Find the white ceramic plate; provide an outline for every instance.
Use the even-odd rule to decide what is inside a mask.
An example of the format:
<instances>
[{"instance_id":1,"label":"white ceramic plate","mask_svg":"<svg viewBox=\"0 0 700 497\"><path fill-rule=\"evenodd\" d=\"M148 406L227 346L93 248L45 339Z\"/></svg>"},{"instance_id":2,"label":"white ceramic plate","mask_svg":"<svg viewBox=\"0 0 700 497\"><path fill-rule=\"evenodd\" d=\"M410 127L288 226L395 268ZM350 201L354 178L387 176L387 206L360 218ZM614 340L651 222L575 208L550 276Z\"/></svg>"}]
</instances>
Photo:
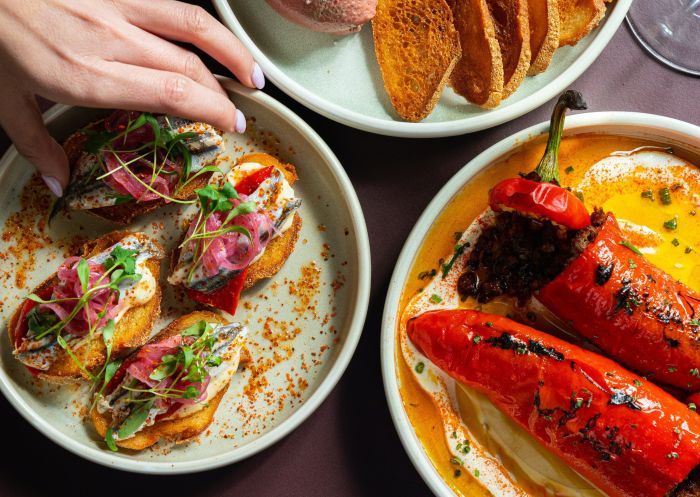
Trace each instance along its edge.
<instances>
[{"instance_id":1,"label":"white ceramic plate","mask_svg":"<svg viewBox=\"0 0 700 497\"><path fill-rule=\"evenodd\" d=\"M478 173L507 155L516 147L529 140L548 133L549 122L544 122L517 133L499 142L483 152L462 168L440 191L424 211L407 239L393 273L384 309L381 340L381 359L384 387L394 424L404 447L416 469L435 495L442 497L454 497L454 493L440 476L431 463L414 431L404 407L400 394L396 368L396 337L400 298L412 266L426 236L440 214L453 198ZM700 127L670 118L648 114L619 112L597 112L566 117L565 134L600 133L622 136L629 136L667 143L696 153L700 152Z\"/></svg>"},{"instance_id":2,"label":"white ceramic plate","mask_svg":"<svg viewBox=\"0 0 700 497\"><path fill-rule=\"evenodd\" d=\"M250 150L273 152L296 166L300 180L294 187L303 202L300 212L304 224L295 251L276 277L244 293L235 319L246 322L250 330L248 343L254 364L235 376L211 427L196 442L134 453L129 451L109 452L91 427L75 414L85 402L82 391L70 386L45 388L39 385L13 357L5 323L25 295L58 267L64 255L55 243L37 250L24 288L18 288L14 279L20 263L12 254L12 247L33 241L25 234L0 241L1 270L0 389L15 408L35 427L56 443L87 459L124 470L147 473L184 473L211 469L243 459L271 445L294 429L318 407L340 378L350 360L360 336L368 304L370 277L370 258L367 232L359 201L340 163L319 136L296 115L266 94L248 90L228 80L223 83L247 117L254 119L245 135L226 135L229 156L233 159ZM32 167L11 148L0 161L0 224L16 221L22 188L32 175ZM158 239L170 250L181 234L177 224L184 214L171 206L137 221L129 228L166 236ZM76 233L91 238L116 228L87 214L77 214L69 221L60 215L46 234L59 241ZM58 105L45 115L53 134L60 139L94 119L96 111ZM163 315L155 330L188 309L173 299L173 291L165 290ZM25 197L25 202L40 204L48 197L42 195ZM318 290L303 284L318 278ZM195 207L189 205L184 211L191 215Z\"/></svg>"},{"instance_id":3,"label":"white ceramic plate","mask_svg":"<svg viewBox=\"0 0 700 497\"><path fill-rule=\"evenodd\" d=\"M371 26L364 26L360 33L343 37L311 32L282 18L262 0L214 0L214 4L221 18L251 52L269 79L290 96L311 109L331 119L365 131L393 136L414 137L434 137L458 135L489 128L516 118L543 104L563 91L589 67L608 43L622 22L633 0L618 0L608 7L607 15L596 30L576 45L559 49L547 71L535 77L528 77L517 92L495 109L486 110L471 104L447 87L431 115L420 123L403 122L394 111L386 94L374 53Z\"/></svg>"}]
</instances>

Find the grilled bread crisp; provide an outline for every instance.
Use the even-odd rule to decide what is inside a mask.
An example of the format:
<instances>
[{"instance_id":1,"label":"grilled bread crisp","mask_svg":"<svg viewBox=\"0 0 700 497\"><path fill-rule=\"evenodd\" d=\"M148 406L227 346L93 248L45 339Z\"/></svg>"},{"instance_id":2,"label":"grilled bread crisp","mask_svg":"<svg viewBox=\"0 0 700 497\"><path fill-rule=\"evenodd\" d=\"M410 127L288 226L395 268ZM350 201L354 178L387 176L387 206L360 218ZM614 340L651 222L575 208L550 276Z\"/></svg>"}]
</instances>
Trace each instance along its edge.
<instances>
[{"instance_id":1,"label":"grilled bread crisp","mask_svg":"<svg viewBox=\"0 0 700 497\"><path fill-rule=\"evenodd\" d=\"M386 90L393 106L400 116L408 121L417 122L428 116L436 104L460 55L459 37L455 28L451 11L445 0L380 0L372 24L376 57L378 61Z\"/></svg>"},{"instance_id":2,"label":"grilled bread crisp","mask_svg":"<svg viewBox=\"0 0 700 497\"><path fill-rule=\"evenodd\" d=\"M504 76L503 100L514 93L523 81L529 68L531 55L530 48L530 33L528 15L528 0L485 0L492 16L502 56Z\"/></svg>"},{"instance_id":3,"label":"grilled bread crisp","mask_svg":"<svg viewBox=\"0 0 700 497\"><path fill-rule=\"evenodd\" d=\"M531 60L528 75L533 75L541 73L547 68L550 63L554 53L559 45L559 35L560 23L558 5L558 0L529 0L528 5L528 13L530 32Z\"/></svg>"},{"instance_id":4,"label":"grilled bread crisp","mask_svg":"<svg viewBox=\"0 0 700 497\"><path fill-rule=\"evenodd\" d=\"M302 227L302 220L299 214L295 212L291 227L285 231L282 235L272 239L268 244L262 256L249 267L244 285L244 290L250 288L263 279L272 277L279 271L293 251ZM263 153L252 153L241 157L236 161L236 165L248 162L261 164L266 167L272 166L281 170L290 186L294 185L298 178L295 167L291 164L282 162L273 156ZM179 250L177 247L173 252L171 259L171 273L179 258ZM185 233L178 244L178 246L183 242Z\"/></svg>"},{"instance_id":5,"label":"grilled bread crisp","mask_svg":"<svg viewBox=\"0 0 700 497\"><path fill-rule=\"evenodd\" d=\"M492 18L489 12L486 0L449 0L454 15L455 25L458 31L461 46L465 48L452 74L450 83L454 91L473 103L486 108L496 107L502 100L504 81L503 63L501 52Z\"/></svg>"},{"instance_id":6,"label":"grilled bread crisp","mask_svg":"<svg viewBox=\"0 0 700 497\"><path fill-rule=\"evenodd\" d=\"M146 304L130 308L116 324L113 338L112 357L118 357L131 348L141 346L148 340L152 328L160 314L161 288L157 283L155 294ZM38 378L57 383L70 383L80 381L85 375L64 349L59 349L57 359L49 369L38 374ZM106 358L106 349L101 335L94 337L89 343L75 349L74 352L89 371L94 372L102 367ZM140 233L123 231L110 233L85 244L82 250L82 257L89 258L107 249L127 236L131 236L148 241L161 248L155 241ZM8 334L12 344L15 344L14 335L21 313L21 305L11 317L8 326ZM145 263L158 283L160 273L160 259L152 258ZM55 274L37 287L33 293L37 293L45 288L55 286L59 281ZM87 345L90 349L87 357L82 356Z\"/></svg>"},{"instance_id":7,"label":"grilled bread crisp","mask_svg":"<svg viewBox=\"0 0 700 497\"><path fill-rule=\"evenodd\" d=\"M574 45L581 39L591 32L599 23L606 13L606 5L604 0L558 0L559 13L560 17L560 25L559 46Z\"/></svg>"},{"instance_id":8,"label":"grilled bread crisp","mask_svg":"<svg viewBox=\"0 0 700 497\"><path fill-rule=\"evenodd\" d=\"M213 421L215 412L228 388L228 383L214 396L207 399L202 409L188 416L180 418L159 421L154 424L143 429L130 438L115 442L120 447L135 450L142 450L153 445L162 439L179 443L185 442L203 432ZM166 328L153 338L150 342L156 342L177 334L201 320L211 323L227 324L225 320L218 315L207 311L197 311L177 319L169 324ZM105 436L111 420L108 416L93 408L90 412L90 417L96 430L101 437ZM247 362L247 352L242 351L241 362Z\"/></svg>"},{"instance_id":9,"label":"grilled bread crisp","mask_svg":"<svg viewBox=\"0 0 700 497\"><path fill-rule=\"evenodd\" d=\"M95 208L86 211L106 220L121 225L128 225L134 219L166 205L165 199L159 198L155 200L140 202L133 201L112 206ZM79 131L69 136L63 144L64 151L66 152L71 170L75 167L83 152L87 139L87 135ZM206 187L213 173L204 173L193 180L178 191L173 198L180 200L191 200L195 198L195 190Z\"/></svg>"}]
</instances>

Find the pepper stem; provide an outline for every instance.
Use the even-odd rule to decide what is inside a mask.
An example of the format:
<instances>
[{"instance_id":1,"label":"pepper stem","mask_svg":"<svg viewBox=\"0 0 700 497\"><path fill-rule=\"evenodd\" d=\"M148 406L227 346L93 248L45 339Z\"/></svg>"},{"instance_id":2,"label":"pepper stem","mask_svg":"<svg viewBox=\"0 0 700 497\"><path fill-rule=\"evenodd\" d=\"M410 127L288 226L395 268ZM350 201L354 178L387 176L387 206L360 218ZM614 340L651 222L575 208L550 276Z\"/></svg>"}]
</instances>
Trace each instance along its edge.
<instances>
[{"instance_id":1,"label":"pepper stem","mask_svg":"<svg viewBox=\"0 0 700 497\"><path fill-rule=\"evenodd\" d=\"M568 90L560 96L554 108L550 122L549 137L544 155L535 171L542 182L553 182L559 184L560 177L559 173L558 160L559 149L564 127L565 117L567 109L578 110L586 110L587 106L580 91Z\"/></svg>"}]
</instances>

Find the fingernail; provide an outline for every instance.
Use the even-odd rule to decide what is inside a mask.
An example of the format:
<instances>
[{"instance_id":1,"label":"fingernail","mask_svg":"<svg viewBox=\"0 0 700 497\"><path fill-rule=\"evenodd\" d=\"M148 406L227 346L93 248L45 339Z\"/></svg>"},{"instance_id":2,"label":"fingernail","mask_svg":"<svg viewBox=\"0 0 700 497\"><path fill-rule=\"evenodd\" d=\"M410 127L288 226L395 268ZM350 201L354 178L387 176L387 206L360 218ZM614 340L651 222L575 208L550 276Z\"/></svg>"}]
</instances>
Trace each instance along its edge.
<instances>
[{"instance_id":1,"label":"fingernail","mask_svg":"<svg viewBox=\"0 0 700 497\"><path fill-rule=\"evenodd\" d=\"M42 178L52 193L57 197L62 197L63 193L62 187L59 181L55 178L51 176L42 175Z\"/></svg>"},{"instance_id":2,"label":"fingernail","mask_svg":"<svg viewBox=\"0 0 700 497\"><path fill-rule=\"evenodd\" d=\"M265 78L263 73L260 67L256 61L254 63L252 74L252 81L257 89L262 89L265 85Z\"/></svg>"},{"instance_id":3,"label":"fingernail","mask_svg":"<svg viewBox=\"0 0 700 497\"><path fill-rule=\"evenodd\" d=\"M236 109L235 113L236 117L235 130L238 133L244 133L247 125L245 116L244 115L239 109Z\"/></svg>"}]
</instances>

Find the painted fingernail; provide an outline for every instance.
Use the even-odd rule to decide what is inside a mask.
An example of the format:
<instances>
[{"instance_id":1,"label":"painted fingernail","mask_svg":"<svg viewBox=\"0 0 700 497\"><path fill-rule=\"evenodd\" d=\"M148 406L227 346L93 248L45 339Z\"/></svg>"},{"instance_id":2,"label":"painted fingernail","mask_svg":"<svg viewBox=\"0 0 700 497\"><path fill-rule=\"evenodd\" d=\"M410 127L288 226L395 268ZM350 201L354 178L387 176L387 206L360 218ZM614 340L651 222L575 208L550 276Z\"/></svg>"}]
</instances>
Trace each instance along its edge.
<instances>
[{"instance_id":1,"label":"painted fingernail","mask_svg":"<svg viewBox=\"0 0 700 497\"><path fill-rule=\"evenodd\" d=\"M263 73L260 67L257 62L254 62L252 74L252 81L257 89L262 89L265 85L265 78Z\"/></svg>"},{"instance_id":2,"label":"painted fingernail","mask_svg":"<svg viewBox=\"0 0 700 497\"><path fill-rule=\"evenodd\" d=\"M235 114L236 119L235 126L235 131L238 133L244 133L247 125L245 116L244 115L240 110L236 109Z\"/></svg>"},{"instance_id":3,"label":"painted fingernail","mask_svg":"<svg viewBox=\"0 0 700 497\"><path fill-rule=\"evenodd\" d=\"M63 191L60 182L55 178L51 176L42 175L42 178L52 193L57 197L62 197Z\"/></svg>"}]
</instances>

